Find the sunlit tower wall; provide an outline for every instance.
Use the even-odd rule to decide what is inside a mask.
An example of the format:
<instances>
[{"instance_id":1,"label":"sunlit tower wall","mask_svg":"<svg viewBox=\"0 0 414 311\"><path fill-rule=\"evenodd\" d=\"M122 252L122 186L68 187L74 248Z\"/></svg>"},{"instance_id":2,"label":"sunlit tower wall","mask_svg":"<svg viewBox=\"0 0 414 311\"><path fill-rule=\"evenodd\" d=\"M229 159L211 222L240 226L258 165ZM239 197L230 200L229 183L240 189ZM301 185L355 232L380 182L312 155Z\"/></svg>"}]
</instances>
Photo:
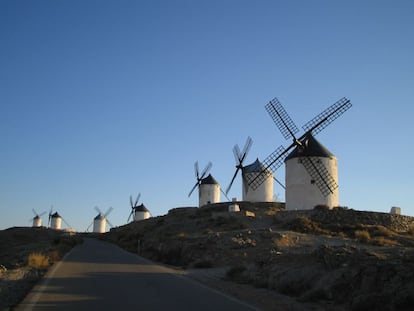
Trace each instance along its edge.
<instances>
[{"instance_id":1,"label":"sunlit tower wall","mask_svg":"<svg viewBox=\"0 0 414 311\"><path fill-rule=\"evenodd\" d=\"M207 177L202 179L199 186L199 207L203 206L207 204L216 203L220 202L220 186L218 182L209 174Z\"/></svg>"},{"instance_id":2,"label":"sunlit tower wall","mask_svg":"<svg viewBox=\"0 0 414 311\"><path fill-rule=\"evenodd\" d=\"M149 211L144 205L145 204L142 204L138 206L134 209L134 221L138 221L147 219L151 217L151 215Z\"/></svg>"},{"instance_id":3,"label":"sunlit tower wall","mask_svg":"<svg viewBox=\"0 0 414 311\"><path fill-rule=\"evenodd\" d=\"M311 157L313 162L319 167L324 166L337 185L338 183L338 173L337 158L313 137L308 140L305 152L301 154L296 147L291 154L289 154L285 160L285 186L286 210L307 210L312 209L318 205L325 205L332 209L333 208L339 206L339 193L338 188L332 189L332 193L330 193L325 196L318 187L315 182L309 174L302 163L302 157Z\"/></svg>"},{"instance_id":4,"label":"sunlit tower wall","mask_svg":"<svg viewBox=\"0 0 414 311\"><path fill-rule=\"evenodd\" d=\"M241 180L243 180L242 191L242 195L243 201L256 202L272 202L273 200L274 183L273 174L271 171L268 171L266 179L255 189L254 189L248 185L248 180L254 180L256 176L260 174L265 168L265 167L257 158L255 162L243 168L243 173L245 177Z\"/></svg>"},{"instance_id":5,"label":"sunlit tower wall","mask_svg":"<svg viewBox=\"0 0 414 311\"><path fill-rule=\"evenodd\" d=\"M33 222L32 227L41 227L42 225L42 221L41 217L39 217L38 215L33 218Z\"/></svg>"},{"instance_id":6,"label":"sunlit tower wall","mask_svg":"<svg viewBox=\"0 0 414 311\"><path fill-rule=\"evenodd\" d=\"M105 233L106 231L106 217L100 214L99 214L94 218L93 225L93 232L96 233Z\"/></svg>"},{"instance_id":7,"label":"sunlit tower wall","mask_svg":"<svg viewBox=\"0 0 414 311\"><path fill-rule=\"evenodd\" d=\"M61 228L62 219L60 215L56 212L51 216L51 222L50 227L53 229L60 230Z\"/></svg>"}]
</instances>

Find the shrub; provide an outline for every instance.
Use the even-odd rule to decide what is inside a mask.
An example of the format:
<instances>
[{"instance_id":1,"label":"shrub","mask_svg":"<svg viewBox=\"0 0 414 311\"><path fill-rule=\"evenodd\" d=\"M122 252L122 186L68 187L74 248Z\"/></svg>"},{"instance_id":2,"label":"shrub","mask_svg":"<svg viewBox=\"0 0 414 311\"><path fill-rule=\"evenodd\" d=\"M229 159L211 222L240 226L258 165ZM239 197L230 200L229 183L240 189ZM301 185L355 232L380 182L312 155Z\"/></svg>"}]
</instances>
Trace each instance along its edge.
<instances>
[{"instance_id":1,"label":"shrub","mask_svg":"<svg viewBox=\"0 0 414 311\"><path fill-rule=\"evenodd\" d=\"M28 266L34 268L44 268L49 266L49 258L46 256L40 253L30 253L28 257Z\"/></svg>"},{"instance_id":2,"label":"shrub","mask_svg":"<svg viewBox=\"0 0 414 311\"><path fill-rule=\"evenodd\" d=\"M312 220L307 217L300 217L294 219L288 223L287 222L288 229L299 232L308 233L322 234L327 233L322 227L321 229L320 223L317 222Z\"/></svg>"},{"instance_id":3,"label":"shrub","mask_svg":"<svg viewBox=\"0 0 414 311\"><path fill-rule=\"evenodd\" d=\"M354 233L355 238L361 242L369 242L371 238L370 233L366 230L356 230Z\"/></svg>"}]
</instances>

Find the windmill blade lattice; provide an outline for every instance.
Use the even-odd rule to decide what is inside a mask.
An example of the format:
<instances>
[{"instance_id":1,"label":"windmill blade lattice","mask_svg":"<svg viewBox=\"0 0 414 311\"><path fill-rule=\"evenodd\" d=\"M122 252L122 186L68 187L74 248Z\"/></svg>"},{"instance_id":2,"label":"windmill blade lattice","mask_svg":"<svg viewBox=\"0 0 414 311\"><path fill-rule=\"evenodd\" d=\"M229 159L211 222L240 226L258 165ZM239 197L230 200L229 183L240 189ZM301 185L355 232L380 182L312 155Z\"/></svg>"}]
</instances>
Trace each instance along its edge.
<instances>
[{"instance_id":1,"label":"windmill blade lattice","mask_svg":"<svg viewBox=\"0 0 414 311\"><path fill-rule=\"evenodd\" d=\"M276 97L265 106L265 107L272 119L279 129L283 136L287 139L290 137L293 138L293 143L285 149L281 146L265 159L264 164L265 168L256 176L249 181L249 185L254 189L258 188L270 175L269 170L273 172L282 165L290 150L295 147L305 149L307 140L309 135L315 135L320 132L352 106L351 101L344 97L335 103L311 120L302 127L305 132L298 140L295 136L298 130L296 126ZM338 187L334 179L323 165L316 165L312 160L308 159L303 161L302 163L309 174L313 179L320 190L322 194L326 196ZM303 160L308 157L302 157Z\"/></svg>"},{"instance_id":2,"label":"windmill blade lattice","mask_svg":"<svg viewBox=\"0 0 414 311\"><path fill-rule=\"evenodd\" d=\"M128 223L133 215L133 211L132 209L128 217L127 222Z\"/></svg>"},{"instance_id":3,"label":"windmill blade lattice","mask_svg":"<svg viewBox=\"0 0 414 311\"><path fill-rule=\"evenodd\" d=\"M67 221L62 217L61 217L63 222L65 223L68 228L72 228L71 227Z\"/></svg>"},{"instance_id":4,"label":"windmill blade lattice","mask_svg":"<svg viewBox=\"0 0 414 311\"><path fill-rule=\"evenodd\" d=\"M138 204L141 194L142 193L139 193L134 203L133 199L131 194L130 199L131 211L128 217L127 222L129 222L131 218L134 214L136 207L137 209Z\"/></svg>"},{"instance_id":5,"label":"windmill blade lattice","mask_svg":"<svg viewBox=\"0 0 414 311\"><path fill-rule=\"evenodd\" d=\"M102 215L106 218L113 210L113 207L109 207L105 214Z\"/></svg>"},{"instance_id":6,"label":"windmill blade lattice","mask_svg":"<svg viewBox=\"0 0 414 311\"><path fill-rule=\"evenodd\" d=\"M210 162L209 162L202 172L200 177L199 178L200 180L204 178L207 173L211 168L212 167L212 163Z\"/></svg>"},{"instance_id":7,"label":"windmill blade lattice","mask_svg":"<svg viewBox=\"0 0 414 311\"><path fill-rule=\"evenodd\" d=\"M272 175L272 172L276 171L283 163L288 154L289 148L285 149L283 146L279 146L276 150L269 155L263 162L265 169L261 172L255 176L247 176L247 180L250 186L255 190L268 178Z\"/></svg>"},{"instance_id":8,"label":"windmill blade lattice","mask_svg":"<svg viewBox=\"0 0 414 311\"><path fill-rule=\"evenodd\" d=\"M351 101L344 97L329 107L317 116L305 124L302 128L306 133L311 132L314 136L320 132L341 115L352 106Z\"/></svg>"},{"instance_id":9,"label":"windmill blade lattice","mask_svg":"<svg viewBox=\"0 0 414 311\"><path fill-rule=\"evenodd\" d=\"M200 186L201 181L205 176L212 166L212 164L213 163L209 162L208 163L202 172L200 176L199 172L198 161L196 161L194 165L195 175L195 176L197 180L195 184L191 190L188 195L189 198L193 192L196 188Z\"/></svg>"},{"instance_id":10,"label":"windmill blade lattice","mask_svg":"<svg viewBox=\"0 0 414 311\"><path fill-rule=\"evenodd\" d=\"M53 214L53 205L52 205L49 212L48 219L48 227L49 227L51 223L51 219Z\"/></svg>"},{"instance_id":11,"label":"windmill blade lattice","mask_svg":"<svg viewBox=\"0 0 414 311\"><path fill-rule=\"evenodd\" d=\"M98 206L96 206L93 208L97 211L95 212L98 212L98 214L103 215L102 211L100 210Z\"/></svg>"},{"instance_id":12,"label":"windmill blade lattice","mask_svg":"<svg viewBox=\"0 0 414 311\"><path fill-rule=\"evenodd\" d=\"M248 137L242 152L241 152L239 147L237 143L233 148L233 153L235 158L236 164L236 169L235 173L234 173L230 183L226 189L225 193L226 197L229 192L240 169L243 170L243 163L253 143L252 137ZM244 178L244 174L242 174L242 178Z\"/></svg>"},{"instance_id":13,"label":"windmill blade lattice","mask_svg":"<svg viewBox=\"0 0 414 311\"><path fill-rule=\"evenodd\" d=\"M279 99L275 98L267 104L265 108L280 131L285 139L294 138L294 134L296 134L299 130L278 100Z\"/></svg>"},{"instance_id":14,"label":"windmill blade lattice","mask_svg":"<svg viewBox=\"0 0 414 311\"><path fill-rule=\"evenodd\" d=\"M314 157L302 157L301 160L303 165L316 184L323 195L327 196L335 191L334 190L338 188L338 186L334 179L323 164L319 163Z\"/></svg>"},{"instance_id":15,"label":"windmill blade lattice","mask_svg":"<svg viewBox=\"0 0 414 311\"><path fill-rule=\"evenodd\" d=\"M106 221L111 228L115 227L114 226L106 217Z\"/></svg>"},{"instance_id":16,"label":"windmill blade lattice","mask_svg":"<svg viewBox=\"0 0 414 311\"><path fill-rule=\"evenodd\" d=\"M135 201L134 207L137 207L138 205L139 200L141 195L141 194L140 192L137 196L136 200Z\"/></svg>"}]
</instances>

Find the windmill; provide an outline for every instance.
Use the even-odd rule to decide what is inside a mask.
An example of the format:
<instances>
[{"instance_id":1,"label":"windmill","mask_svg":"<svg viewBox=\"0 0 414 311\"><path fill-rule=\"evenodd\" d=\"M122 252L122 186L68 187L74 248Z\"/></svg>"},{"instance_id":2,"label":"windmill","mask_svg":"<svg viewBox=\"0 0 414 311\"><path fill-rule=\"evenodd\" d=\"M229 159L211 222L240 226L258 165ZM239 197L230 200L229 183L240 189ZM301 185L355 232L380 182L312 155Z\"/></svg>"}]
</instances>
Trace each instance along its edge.
<instances>
[{"instance_id":1,"label":"windmill","mask_svg":"<svg viewBox=\"0 0 414 311\"><path fill-rule=\"evenodd\" d=\"M317 141L314 137L336 119L352 106L351 101L344 97L326 109L303 126L304 133L298 138L294 135L300 132L276 97L268 103L265 108L284 137L286 139L292 139L293 141L287 148L280 146L264 160L265 167L262 172L253 178L248 179L249 185L254 189L260 186L269 175L276 170L285 162L286 164L286 209L308 209L313 207L318 204L322 204L333 207L338 205L337 164L336 157Z\"/></svg>"},{"instance_id":2,"label":"windmill","mask_svg":"<svg viewBox=\"0 0 414 311\"><path fill-rule=\"evenodd\" d=\"M107 222L112 229L113 226L109 220L108 220L107 216L112 212L113 208L111 206L104 214L96 205L94 208L98 213L98 215L94 218L92 222L88 227L86 231L90 230L89 229L92 225L93 223L93 232L96 233L105 233L106 231L106 224Z\"/></svg>"},{"instance_id":3,"label":"windmill","mask_svg":"<svg viewBox=\"0 0 414 311\"><path fill-rule=\"evenodd\" d=\"M137 221L147 219L151 217L149 210L145 207L143 203L139 205L138 204L141 194L139 193L134 203L133 199L131 195L130 198L131 211L128 218L127 222L129 222L132 215L133 221Z\"/></svg>"},{"instance_id":4,"label":"windmill","mask_svg":"<svg viewBox=\"0 0 414 311\"><path fill-rule=\"evenodd\" d=\"M53 204L49 212L48 222L48 226L52 229L60 230L61 228L62 221L65 223L68 228L72 228L71 227L56 210L53 214Z\"/></svg>"},{"instance_id":5,"label":"windmill","mask_svg":"<svg viewBox=\"0 0 414 311\"><path fill-rule=\"evenodd\" d=\"M208 204L212 203L216 203L220 201L220 192L221 192L219 183L215 180L211 174L206 177L207 172L212 168L212 164L213 163L209 162L204 169L200 175L199 170L198 161L196 161L194 165L195 176L196 178L196 182L188 195L190 197L194 190L198 187L199 191L199 207Z\"/></svg>"},{"instance_id":6,"label":"windmill","mask_svg":"<svg viewBox=\"0 0 414 311\"><path fill-rule=\"evenodd\" d=\"M273 180L276 180L279 184L280 182L271 174L266 175L266 179L260 186L255 189L249 187L248 180L251 180L257 176L265 167L258 159L250 165L244 166L243 167L243 163L252 145L253 141L249 136L246 141L245 145L242 152L237 144L233 147L233 153L235 158L236 164L236 170L230 183L226 190L226 195L230 190L232 185L240 169L242 173L242 189L243 201L258 202L269 202L273 201ZM247 179L247 175L249 176Z\"/></svg>"},{"instance_id":7,"label":"windmill","mask_svg":"<svg viewBox=\"0 0 414 311\"><path fill-rule=\"evenodd\" d=\"M35 216L31 220L33 224L32 223L32 227L41 227L42 225L42 221L41 217L46 213L46 211L41 213L42 214L38 214L35 209L32 209L32 213L33 212Z\"/></svg>"}]
</instances>

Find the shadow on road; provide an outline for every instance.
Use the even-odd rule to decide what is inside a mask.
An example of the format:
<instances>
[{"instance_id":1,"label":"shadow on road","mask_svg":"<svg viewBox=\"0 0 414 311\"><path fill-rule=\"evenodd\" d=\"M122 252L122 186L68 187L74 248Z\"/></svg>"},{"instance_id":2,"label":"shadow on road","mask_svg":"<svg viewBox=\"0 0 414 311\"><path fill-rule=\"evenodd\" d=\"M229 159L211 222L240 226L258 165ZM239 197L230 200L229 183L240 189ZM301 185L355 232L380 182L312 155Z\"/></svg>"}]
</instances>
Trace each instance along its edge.
<instances>
[{"instance_id":1,"label":"shadow on road","mask_svg":"<svg viewBox=\"0 0 414 311\"><path fill-rule=\"evenodd\" d=\"M74 248L64 259L60 264L50 271L41 284L37 285L16 310L88 310L98 308L105 310L130 310L134 309L145 310L197 310L201 311L212 310L254 310L254 308L205 287L187 278L180 276L179 271L152 263L147 260L125 251L113 244L91 239L85 239L84 243Z\"/></svg>"}]
</instances>

